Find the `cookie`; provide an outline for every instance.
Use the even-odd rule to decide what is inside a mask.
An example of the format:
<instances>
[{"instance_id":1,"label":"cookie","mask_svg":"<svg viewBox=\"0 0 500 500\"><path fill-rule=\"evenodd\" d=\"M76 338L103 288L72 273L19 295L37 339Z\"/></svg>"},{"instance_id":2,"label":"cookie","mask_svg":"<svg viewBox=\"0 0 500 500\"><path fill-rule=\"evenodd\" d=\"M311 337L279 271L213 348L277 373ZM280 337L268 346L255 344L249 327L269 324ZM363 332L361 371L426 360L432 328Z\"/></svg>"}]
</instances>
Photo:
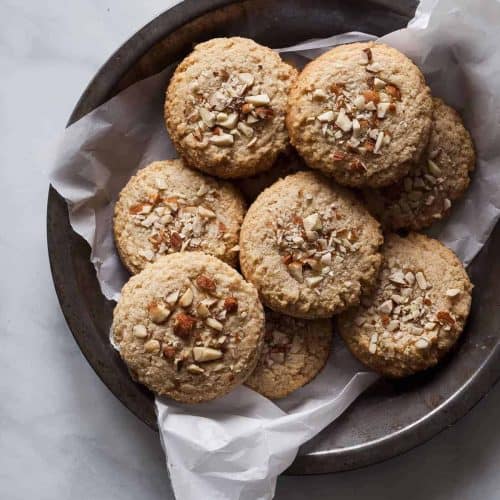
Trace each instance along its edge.
<instances>
[{"instance_id":1,"label":"cookie","mask_svg":"<svg viewBox=\"0 0 500 500\"><path fill-rule=\"evenodd\" d=\"M292 147L288 147L284 152L280 154L271 168L255 176L238 179L235 180L235 184L243 195L247 203L253 202L261 192L279 179L302 170L307 170L307 167L302 159Z\"/></svg>"},{"instance_id":2,"label":"cookie","mask_svg":"<svg viewBox=\"0 0 500 500\"><path fill-rule=\"evenodd\" d=\"M269 399L279 399L284 397L310 382L322 370L329 356L332 337L332 329L331 320L326 319L312 320L304 320L280 314L267 309L265 313L266 329L263 350L255 369L247 380L246 385Z\"/></svg>"},{"instance_id":3,"label":"cookie","mask_svg":"<svg viewBox=\"0 0 500 500\"><path fill-rule=\"evenodd\" d=\"M165 104L165 119L169 134L179 154L191 165L210 174L225 178L233 178L254 175L271 167L279 153L285 149L289 141L285 125L285 116L289 90L297 74L295 69L282 61L277 53L248 39L234 37L214 39L196 46L193 52L179 64L168 86Z\"/></svg>"},{"instance_id":4,"label":"cookie","mask_svg":"<svg viewBox=\"0 0 500 500\"><path fill-rule=\"evenodd\" d=\"M421 72L407 57L395 49L379 43L367 42L338 46L325 53L307 65L297 79L290 93L286 122L292 143L310 166L334 177L339 183L355 187L381 187L395 182L409 171L411 163L419 158L428 141L432 112L432 97Z\"/></svg>"},{"instance_id":5,"label":"cookie","mask_svg":"<svg viewBox=\"0 0 500 500\"><path fill-rule=\"evenodd\" d=\"M248 211L242 226L240 238L240 266L245 277L256 286L265 305L276 311L296 317L309 318L329 317L358 302L362 289L374 282L381 262L379 248L383 240L379 225L352 193L334 184L317 172L308 171L295 174L278 181L259 195Z\"/></svg>"},{"instance_id":6,"label":"cookie","mask_svg":"<svg viewBox=\"0 0 500 500\"><path fill-rule=\"evenodd\" d=\"M239 232L246 208L241 194L228 183L211 178L186 167L181 160L168 160L153 163L139 171L124 187L115 206L114 227L116 247L125 266L133 273L141 271L148 263L153 262L162 255L177 252L198 250L215 256L233 266L237 264Z\"/></svg>"},{"instance_id":7,"label":"cookie","mask_svg":"<svg viewBox=\"0 0 500 500\"><path fill-rule=\"evenodd\" d=\"M435 98L434 104L432 128L428 146L422 157L411 169L409 174L395 184L378 190L366 190L364 195L369 208L379 219L386 228L395 230L403 228L417 230L427 227L448 213L453 201L464 195L470 181L470 175L475 165L475 155L472 140L457 112L445 104L441 99Z\"/></svg>"},{"instance_id":8,"label":"cookie","mask_svg":"<svg viewBox=\"0 0 500 500\"><path fill-rule=\"evenodd\" d=\"M262 347L264 331L264 313L255 289L232 268L215 257L198 252L172 254L161 258L130 279L123 288L121 297L114 311L112 330L114 340L133 377L157 394L165 395L182 402L193 403L211 400L224 394L245 381L256 366Z\"/></svg>"},{"instance_id":9,"label":"cookie","mask_svg":"<svg viewBox=\"0 0 500 500\"><path fill-rule=\"evenodd\" d=\"M438 241L417 233L411 233L408 237L402 238L394 234L387 236L383 249L384 264L373 292L363 298L360 306L347 311L338 318L339 332L353 355L370 368L388 377L404 377L434 366L454 345L463 329L470 309L472 285L462 264L452 251Z\"/></svg>"}]
</instances>

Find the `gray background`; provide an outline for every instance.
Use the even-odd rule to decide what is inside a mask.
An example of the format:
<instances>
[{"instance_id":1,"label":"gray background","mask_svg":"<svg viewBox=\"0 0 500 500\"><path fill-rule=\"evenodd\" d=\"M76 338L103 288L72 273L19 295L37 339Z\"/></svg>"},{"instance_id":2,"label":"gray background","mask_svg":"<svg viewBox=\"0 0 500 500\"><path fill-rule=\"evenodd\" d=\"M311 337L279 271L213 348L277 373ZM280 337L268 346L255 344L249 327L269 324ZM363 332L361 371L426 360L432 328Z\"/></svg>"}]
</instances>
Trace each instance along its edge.
<instances>
[{"instance_id":1,"label":"gray background","mask_svg":"<svg viewBox=\"0 0 500 500\"><path fill-rule=\"evenodd\" d=\"M121 499L173 499L158 437L127 411L97 378L80 353L64 322L52 285L46 251L45 212L48 174L56 141L77 99L97 69L117 47L139 28L175 2L169 0L47 0L0 0L0 253L3 265L0 290L0 498L4 500ZM382 464L352 472L332 475L279 478L276 498L280 500L313 499L477 499L500 499L500 435L496 432L500 418L500 387L495 387L489 396L456 425L417 449Z\"/></svg>"}]
</instances>

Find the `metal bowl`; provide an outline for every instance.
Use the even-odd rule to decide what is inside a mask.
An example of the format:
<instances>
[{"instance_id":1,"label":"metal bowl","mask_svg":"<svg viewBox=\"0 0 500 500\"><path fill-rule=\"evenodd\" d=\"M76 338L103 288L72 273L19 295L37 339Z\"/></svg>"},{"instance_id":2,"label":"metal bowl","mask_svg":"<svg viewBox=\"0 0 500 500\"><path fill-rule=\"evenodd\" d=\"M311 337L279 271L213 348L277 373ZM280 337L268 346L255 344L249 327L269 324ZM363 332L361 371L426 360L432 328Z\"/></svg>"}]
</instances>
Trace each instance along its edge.
<instances>
[{"instance_id":1,"label":"metal bowl","mask_svg":"<svg viewBox=\"0 0 500 500\"><path fill-rule=\"evenodd\" d=\"M382 381L365 393L336 421L303 447L288 472L298 474L321 473L352 469L386 459L420 444L451 424L467 412L491 387L500 375L500 352L498 346L499 315L497 302L500 295L500 261L497 257L500 246L500 230L497 226L488 243L470 267L471 278L475 285L472 312L462 339L447 359L437 368L402 381ZM415 2L408 1L277 0L270 2L266 0L188 0L159 16L130 39L105 63L82 95L69 120L69 125L136 81L159 71L188 53L194 43L217 36L242 35L272 47L286 46L300 41L355 30L381 35L404 26L415 10ZM152 394L131 379L124 365L107 339L114 304L102 296L90 258L90 247L71 229L65 201L51 188L49 192L47 215L48 246L53 278L61 306L71 330L84 355L109 389L139 418L152 428L156 428Z\"/></svg>"}]
</instances>

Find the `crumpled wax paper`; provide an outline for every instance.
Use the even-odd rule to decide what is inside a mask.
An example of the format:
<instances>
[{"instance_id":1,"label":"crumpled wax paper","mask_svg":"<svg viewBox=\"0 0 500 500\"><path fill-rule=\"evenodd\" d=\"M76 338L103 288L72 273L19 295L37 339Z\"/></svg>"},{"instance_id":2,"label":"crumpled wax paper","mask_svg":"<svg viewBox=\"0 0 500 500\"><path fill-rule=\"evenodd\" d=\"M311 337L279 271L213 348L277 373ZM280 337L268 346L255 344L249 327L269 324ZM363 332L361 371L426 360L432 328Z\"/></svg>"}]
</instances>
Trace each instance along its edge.
<instances>
[{"instance_id":1,"label":"crumpled wax paper","mask_svg":"<svg viewBox=\"0 0 500 500\"><path fill-rule=\"evenodd\" d=\"M167 457L168 468L175 493L179 500L197 500L201 498L236 500L272 499L278 475L292 463L299 447L338 417L356 397L377 379L375 374L364 371L341 344L333 351L325 369L313 382L276 404L245 387L240 387L221 399L193 407L157 397L156 406L160 435ZM380 40L399 49L413 59L422 69L433 92L460 111L474 139L477 152L477 165L470 188L462 200L454 205L450 216L429 231L455 251L467 265L484 244L496 223L500 212L500 146L498 134L500 117L500 60L495 54L500 42L500 3L493 0L423 0L407 28L386 35ZM91 257L103 292L108 298L118 299L121 287L128 277L121 264L113 244L112 227L113 204L120 190L135 171L155 160L175 157L175 152L166 134L162 118L164 91L174 67L168 67L163 72L134 84L65 130L50 181L68 203L72 228L87 240L92 249ZM376 38L368 34L348 33L321 40L314 40L280 50L284 58L301 65L336 44Z\"/></svg>"}]
</instances>

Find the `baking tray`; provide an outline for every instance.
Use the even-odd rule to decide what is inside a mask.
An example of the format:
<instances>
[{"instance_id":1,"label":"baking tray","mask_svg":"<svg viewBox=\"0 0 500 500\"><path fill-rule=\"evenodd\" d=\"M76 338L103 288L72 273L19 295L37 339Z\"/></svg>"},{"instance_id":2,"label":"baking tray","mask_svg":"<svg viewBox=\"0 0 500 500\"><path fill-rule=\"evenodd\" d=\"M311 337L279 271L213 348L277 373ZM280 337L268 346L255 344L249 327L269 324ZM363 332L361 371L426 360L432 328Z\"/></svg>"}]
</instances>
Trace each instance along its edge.
<instances>
[{"instance_id":1,"label":"baking tray","mask_svg":"<svg viewBox=\"0 0 500 500\"><path fill-rule=\"evenodd\" d=\"M361 396L340 418L300 449L298 456L287 472L294 474L324 473L353 469L383 460L415 447L456 421L484 396L500 376L500 353L498 345L500 294L500 258L500 230L498 225L491 238L469 269L475 287L471 314L463 336L451 355L437 368L401 381L381 381ZM416 1L258 0L187 0L163 13L129 39L100 69L79 100L69 120L71 124L134 82L153 74L186 55L195 43L217 36L246 35L270 47L283 47L308 39L325 37L338 33L355 30L381 35L405 26L414 13ZM119 356L109 343L108 336L114 303L105 299L100 290L93 267L89 260L90 250L85 241L71 229L65 200L51 187L48 195L47 222L48 249L53 278L60 304L69 326L82 352L101 379L126 407L151 428L157 429L152 394L142 386L133 382Z\"/></svg>"}]
</instances>

